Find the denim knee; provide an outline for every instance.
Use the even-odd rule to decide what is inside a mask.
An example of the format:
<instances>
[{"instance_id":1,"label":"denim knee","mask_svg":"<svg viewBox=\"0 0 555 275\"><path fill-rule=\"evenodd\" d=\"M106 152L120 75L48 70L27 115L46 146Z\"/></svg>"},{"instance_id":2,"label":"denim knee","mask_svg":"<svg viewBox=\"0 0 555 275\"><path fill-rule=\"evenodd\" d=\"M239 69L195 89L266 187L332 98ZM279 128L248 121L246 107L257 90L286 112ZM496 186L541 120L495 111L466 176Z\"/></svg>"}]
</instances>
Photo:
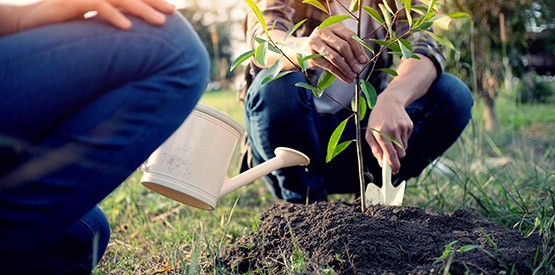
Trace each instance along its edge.
<instances>
[{"instance_id":1,"label":"denim knee","mask_svg":"<svg viewBox=\"0 0 555 275\"><path fill-rule=\"evenodd\" d=\"M169 81L173 84L180 83L182 91L195 92L197 94L183 94L183 98L187 103L191 103L191 97L199 98L204 92L210 77L210 61L208 53L204 45L198 35L194 30L190 23L180 13L176 12L174 14L168 15L166 23L161 29L167 39L166 41L174 46L174 50L178 53L176 58L172 60L170 75L177 78Z\"/></svg>"},{"instance_id":2,"label":"denim knee","mask_svg":"<svg viewBox=\"0 0 555 275\"><path fill-rule=\"evenodd\" d=\"M444 73L435 81L431 89L437 89L441 93L440 97L443 102L443 106L447 107L444 114L447 117L453 118L457 126L464 128L468 123L471 117L471 111L473 104L473 100L472 93L464 82L458 78L448 73Z\"/></svg>"}]
</instances>

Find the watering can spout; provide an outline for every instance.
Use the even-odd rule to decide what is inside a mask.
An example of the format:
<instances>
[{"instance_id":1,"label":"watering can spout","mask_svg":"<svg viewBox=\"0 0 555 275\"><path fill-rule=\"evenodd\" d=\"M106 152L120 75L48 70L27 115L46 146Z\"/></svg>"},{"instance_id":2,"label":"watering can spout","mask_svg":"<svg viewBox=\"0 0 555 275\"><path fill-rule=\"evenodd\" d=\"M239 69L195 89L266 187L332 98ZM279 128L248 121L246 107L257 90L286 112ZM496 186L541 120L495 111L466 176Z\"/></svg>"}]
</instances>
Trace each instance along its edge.
<instances>
[{"instance_id":1,"label":"watering can spout","mask_svg":"<svg viewBox=\"0 0 555 275\"><path fill-rule=\"evenodd\" d=\"M293 166L306 166L310 163L310 159L304 154L294 149L283 147L277 147L274 152L276 156L273 158L250 169L232 178L226 178L221 191L220 197L230 193L235 190L256 180L278 169Z\"/></svg>"}]
</instances>

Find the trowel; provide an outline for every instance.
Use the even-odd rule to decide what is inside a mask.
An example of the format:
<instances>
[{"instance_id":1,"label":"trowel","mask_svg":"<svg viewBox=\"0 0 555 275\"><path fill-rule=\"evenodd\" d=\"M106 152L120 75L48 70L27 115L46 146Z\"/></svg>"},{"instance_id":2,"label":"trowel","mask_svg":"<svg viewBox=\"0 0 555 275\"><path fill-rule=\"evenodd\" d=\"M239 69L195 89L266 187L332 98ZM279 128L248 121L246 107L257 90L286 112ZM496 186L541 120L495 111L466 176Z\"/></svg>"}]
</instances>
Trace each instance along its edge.
<instances>
[{"instance_id":1,"label":"trowel","mask_svg":"<svg viewBox=\"0 0 555 275\"><path fill-rule=\"evenodd\" d=\"M365 201L366 205L373 205L377 204L390 205L400 206L402 203L405 190L406 186L406 181L401 182L397 187L394 187L391 181L391 167L387 161L385 153L382 159L382 184L381 188L373 183L369 183L366 188L365 195Z\"/></svg>"}]
</instances>

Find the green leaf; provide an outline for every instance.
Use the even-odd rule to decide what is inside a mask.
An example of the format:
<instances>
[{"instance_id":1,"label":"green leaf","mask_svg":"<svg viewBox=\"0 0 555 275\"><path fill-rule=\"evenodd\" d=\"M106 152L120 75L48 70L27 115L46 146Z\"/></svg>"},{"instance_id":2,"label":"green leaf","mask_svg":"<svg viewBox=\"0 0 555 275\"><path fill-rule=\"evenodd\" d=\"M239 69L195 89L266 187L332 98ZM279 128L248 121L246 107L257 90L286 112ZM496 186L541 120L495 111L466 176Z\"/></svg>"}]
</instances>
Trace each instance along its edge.
<instances>
[{"instance_id":1,"label":"green leaf","mask_svg":"<svg viewBox=\"0 0 555 275\"><path fill-rule=\"evenodd\" d=\"M328 14L330 14L330 13L327 9L322 3L317 0L303 0L302 3L307 4L309 4L319 9Z\"/></svg>"},{"instance_id":2,"label":"green leaf","mask_svg":"<svg viewBox=\"0 0 555 275\"><path fill-rule=\"evenodd\" d=\"M387 41L375 39L372 39L371 41L384 47L388 47L390 43Z\"/></svg>"},{"instance_id":3,"label":"green leaf","mask_svg":"<svg viewBox=\"0 0 555 275\"><path fill-rule=\"evenodd\" d=\"M420 30L422 31L427 30L431 29L430 28L433 24L433 22L427 21L429 22L424 22L417 27L416 30ZM417 25L416 23L415 25Z\"/></svg>"},{"instance_id":4,"label":"green leaf","mask_svg":"<svg viewBox=\"0 0 555 275\"><path fill-rule=\"evenodd\" d=\"M385 24L387 28L388 32L389 35L392 36L392 19L390 15L388 13L387 9L384 5L380 3L378 5L381 10L384 17ZM385 3L387 3L387 1L382 2Z\"/></svg>"},{"instance_id":5,"label":"green leaf","mask_svg":"<svg viewBox=\"0 0 555 275\"><path fill-rule=\"evenodd\" d=\"M411 0L403 0L404 8L405 6L405 11L409 28L412 26L413 21L411 13Z\"/></svg>"},{"instance_id":6,"label":"green leaf","mask_svg":"<svg viewBox=\"0 0 555 275\"><path fill-rule=\"evenodd\" d=\"M364 118L366 114L368 107L367 102L364 97L359 97L359 103L360 107L359 116L359 121L362 121Z\"/></svg>"},{"instance_id":7,"label":"green leaf","mask_svg":"<svg viewBox=\"0 0 555 275\"><path fill-rule=\"evenodd\" d=\"M426 13L428 15L433 14L433 10L437 1L438 0L431 0Z\"/></svg>"},{"instance_id":8,"label":"green leaf","mask_svg":"<svg viewBox=\"0 0 555 275\"><path fill-rule=\"evenodd\" d=\"M284 40L287 40L299 27L307 21L307 19L304 19L293 26L288 30L284 38Z\"/></svg>"},{"instance_id":9,"label":"green leaf","mask_svg":"<svg viewBox=\"0 0 555 275\"><path fill-rule=\"evenodd\" d=\"M334 15L325 19L319 26L320 29L322 29L326 27L340 22L351 18L351 16L349 15Z\"/></svg>"},{"instance_id":10,"label":"green leaf","mask_svg":"<svg viewBox=\"0 0 555 275\"><path fill-rule=\"evenodd\" d=\"M255 51L253 50L252 50L242 54L233 61L230 67L230 71L232 71L238 66L253 56Z\"/></svg>"},{"instance_id":11,"label":"green leaf","mask_svg":"<svg viewBox=\"0 0 555 275\"><path fill-rule=\"evenodd\" d=\"M449 17L454 19L461 18L471 19L471 16L466 13L462 12L453 12L446 15L449 16Z\"/></svg>"},{"instance_id":12,"label":"green leaf","mask_svg":"<svg viewBox=\"0 0 555 275\"><path fill-rule=\"evenodd\" d=\"M411 57L412 53L412 51L400 40L399 39L398 44L399 46L403 57L408 59L409 58Z\"/></svg>"},{"instance_id":13,"label":"green leaf","mask_svg":"<svg viewBox=\"0 0 555 275\"><path fill-rule=\"evenodd\" d=\"M265 66L266 58L266 53L268 49L268 42L264 42L264 43L259 44L256 49L254 55L255 59L260 65Z\"/></svg>"},{"instance_id":14,"label":"green leaf","mask_svg":"<svg viewBox=\"0 0 555 275\"><path fill-rule=\"evenodd\" d=\"M445 37L435 33L428 31L424 31L439 43L453 50L457 51L457 50L454 46L450 40Z\"/></svg>"},{"instance_id":15,"label":"green leaf","mask_svg":"<svg viewBox=\"0 0 555 275\"><path fill-rule=\"evenodd\" d=\"M445 15L436 15L438 16L434 16L431 20L435 26L436 26L444 30L449 30L449 25L452 19L449 16Z\"/></svg>"},{"instance_id":16,"label":"green leaf","mask_svg":"<svg viewBox=\"0 0 555 275\"><path fill-rule=\"evenodd\" d=\"M343 133L347 123L350 117L348 117L339 124L334 131L331 136L328 142L327 153L326 158L326 162L330 162L336 155L345 149L348 145L349 144L345 142L352 142L352 139L351 141L347 141L342 143L342 146L338 146L339 141Z\"/></svg>"},{"instance_id":17,"label":"green leaf","mask_svg":"<svg viewBox=\"0 0 555 275\"><path fill-rule=\"evenodd\" d=\"M352 36L353 39L362 45L373 54L375 54L374 50L370 45L365 42L355 34L355 35Z\"/></svg>"},{"instance_id":18,"label":"green leaf","mask_svg":"<svg viewBox=\"0 0 555 275\"><path fill-rule=\"evenodd\" d=\"M308 66L308 62L307 61L302 55L302 54L296 54L297 62L299 66L302 70L302 71L306 71Z\"/></svg>"},{"instance_id":19,"label":"green leaf","mask_svg":"<svg viewBox=\"0 0 555 275\"><path fill-rule=\"evenodd\" d=\"M383 4L387 11L392 15L394 15L395 14L391 8L388 3L388 1L382 1Z\"/></svg>"},{"instance_id":20,"label":"green leaf","mask_svg":"<svg viewBox=\"0 0 555 275\"><path fill-rule=\"evenodd\" d=\"M353 142L353 140L350 140L343 142L336 146L335 150L332 156L328 162L330 161L346 149L347 149L349 145Z\"/></svg>"},{"instance_id":21,"label":"green leaf","mask_svg":"<svg viewBox=\"0 0 555 275\"><path fill-rule=\"evenodd\" d=\"M263 85L275 79L275 78L280 72L283 66L283 61L282 59L278 59L266 72L267 72L267 76L263 79L262 84Z\"/></svg>"},{"instance_id":22,"label":"green leaf","mask_svg":"<svg viewBox=\"0 0 555 275\"><path fill-rule=\"evenodd\" d=\"M294 86L298 87L303 88L310 90L313 94L314 96L319 97L323 94L324 90L318 89L318 88L311 85L307 83L303 82L298 82L294 84L296 85Z\"/></svg>"},{"instance_id":23,"label":"green leaf","mask_svg":"<svg viewBox=\"0 0 555 275\"><path fill-rule=\"evenodd\" d=\"M253 39L258 43L260 44L263 43L267 42L267 39L266 39L259 37L254 37Z\"/></svg>"},{"instance_id":24,"label":"green leaf","mask_svg":"<svg viewBox=\"0 0 555 275\"><path fill-rule=\"evenodd\" d=\"M317 58L325 56L325 54L312 54L307 56L306 56L302 58L303 61L307 61L311 59Z\"/></svg>"},{"instance_id":25,"label":"green leaf","mask_svg":"<svg viewBox=\"0 0 555 275\"><path fill-rule=\"evenodd\" d=\"M336 78L337 77L325 69L322 74L319 77L318 82L317 84L318 88L323 90L329 87L333 82Z\"/></svg>"},{"instance_id":26,"label":"green leaf","mask_svg":"<svg viewBox=\"0 0 555 275\"><path fill-rule=\"evenodd\" d=\"M363 10L366 12L373 18L381 24L384 24L384 21L380 15L376 10L371 7L367 6L363 6Z\"/></svg>"},{"instance_id":27,"label":"green leaf","mask_svg":"<svg viewBox=\"0 0 555 275\"><path fill-rule=\"evenodd\" d=\"M295 83L296 88L297 87L304 88L310 90L317 89L317 88L305 82L299 82Z\"/></svg>"},{"instance_id":28,"label":"green leaf","mask_svg":"<svg viewBox=\"0 0 555 275\"><path fill-rule=\"evenodd\" d=\"M424 15L426 13L427 9L427 7L422 5L411 6L411 11L415 12L420 15Z\"/></svg>"},{"instance_id":29,"label":"green leaf","mask_svg":"<svg viewBox=\"0 0 555 275\"><path fill-rule=\"evenodd\" d=\"M381 72L383 72L394 77L398 75L396 70L395 70L388 68L382 68L378 70Z\"/></svg>"},{"instance_id":30,"label":"green leaf","mask_svg":"<svg viewBox=\"0 0 555 275\"><path fill-rule=\"evenodd\" d=\"M368 106L371 109L373 109L377 101L377 94L376 90L371 83L366 80L362 79L360 81L361 88L367 100Z\"/></svg>"},{"instance_id":31,"label":"green leaf","mask_svg":"<svg viewBox=\"0 0 555 275\"><path fill-rule=\"evenodd\" d=\"M388 48L394 52L399 52L400 54L401 50L400 45L397 43L389 43L388 46Z\"/></svg>"},{"instance_id":32,"label":"green leaf","mask_svg":"<svg viewBox=\"0 0 555 275\"><path fill-rule=\"evenodd\" d=\"M399 147L399 148L403 148L403 145L396 139L392 136L386 133L381 131L374 128L371 128L371 130L378 133L388 139L393 143Z\"/></svg>"},{"instance_id":33,"label":"green leaf","mask_svg":"<svg viewBox=\"0 0 555 275\"><path fill-rule=\"evenodd\" d=\"M280 54L281 54L280 50L274 46L270 44L268 44L268 50L269 50L275 53Z\"/></svg>"},{"instance_id":34,"label":"green leaf","mask_svg":"<svg viewBox=\"0 0 555 275\"><path fill-rule=\"evenodd\" d=\"M253 11L257 18L257 19L265 33L268 37L268 30L267 25L263 16L260 10L256 4L251 0L245 0L250 7L252 11Z\"/></svg>"},{"instance_id":35,"label":"green leaf","mask_svg":"<svg viewBox=\"0 0 555 275\"><path fill-rule=\"evenodd\" d=\"M359 6L359 0L352 0L350 4L349 11L354 12L358 10Z\"/></svg>"},{"instance_id":36,"label":"green leaf","mask_svg":"<svg viewBox=\"0 0 555 275\"><path fill-rule=\"evenodd\" d=\"M284 71L277 74L277 75L271 78L270 77L267 81L265 80L269 77L268 76L263 79L262 84L263 85L267 83L268 82L276 80L288 74L294 72L292 71Z\"/></svg>"}]
</instances>

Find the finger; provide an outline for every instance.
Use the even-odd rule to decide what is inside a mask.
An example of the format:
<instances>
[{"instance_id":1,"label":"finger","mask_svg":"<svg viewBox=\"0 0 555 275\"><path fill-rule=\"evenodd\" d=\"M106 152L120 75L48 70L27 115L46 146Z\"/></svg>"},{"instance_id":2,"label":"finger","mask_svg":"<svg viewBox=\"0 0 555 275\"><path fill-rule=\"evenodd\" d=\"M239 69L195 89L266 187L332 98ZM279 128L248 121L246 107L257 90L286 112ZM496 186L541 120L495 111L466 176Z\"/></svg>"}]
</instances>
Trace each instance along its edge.
<instances>
[{"instance_id":1,"label":"finger","mask_svg":"<svg viewBox=\"0 0 555 275\"><path fill-rule=\"evenodd\" d=\"M351 70L355 73L360 73L363 68L362 63L359 62L356 56L356 52L353 48L353 45L349 42L354 40L350 37L355 34L343 28L334 28L329 35L325 40L329 47L333 48L340 56L349 66ZM362 46L355 42L357 45L354 46Z\"/></svg>"},{"instance_id":2,"label":"finger","mask_svg":"<svg viewBox=\"0 0 555 275\"><path fill-rule=\"evenodd\" d=\"M327 60L323 58L317 58L312 60L308 62L314 64L309 67L321 68L324 69L328 71L337 77L342 81L349 84L352 83L355 77L349 76L346 75L335 66Z\"/></svg>"},{"instance_id":3,"label":"finger","mask_svg":"<svg viewBox=\"0 0 555 275\"><path fill-rule=\"evenodd\" d=\"M351 67L340 54L327 44L320 46L316 51L320 53L325 55L325 59L334 67L344 75L351 79L356 78L356 72L353 71Z\"/></svg>"},{"instance_id":4,"label":"finger","mask_svg":"<svg viewBox=\"0 0 555 275\"><path fill-rule=\"evenodd\" d=\"M345 41L339 43L337 36L334 35L328 30L325 31L317 31L313 33L311 38L309 41L309 45L312 50L318 53L323 54L328 61L336 67L345 75L352 79L356 78L356 74L351 67L346 61L344 57L341 53L336 50L339 48L344 48L349 46ZM338 45L343 44L343 47Z\"/></svg>"},{"instance_id":5,"label":"finger","mask_svg":"<svg viewBox=\"0 0 555 275\"><path fill-rule=\"evenodd\" d=\"M374 137L381 148L381 149L387 157L388 162L390 165L392 169L392 173L394 174L398 173L398 172L400 168L400 163L398 154L396 148L397 146L392 143L388 138L386 138L379 133L375 132L374 134L373 132Z\"/></svg>"},{"instance_id":6,"label":"finger","mask_svg":"<svg viewBox=\"0 0 555 275\"><path fill-rule=\"evenodd\" d=\"M162 0L142 0L151 6L155 9L164 13L169 14L173 13L176 9L176 6L166 1Z\"/></svg>"},{"instance_id":7,"label":"finger","mask_svg":"<svg viewBox=\"0 0 555 275\"><path fill-rule=\"evenodd\" d=\"M341 64L346 64L349 66L349 70L356 74L362 72L363 66L359 63L357 59L353 53L351 46L348 41L353 39L349 37L351 37L354 33L343 26L339 24L337 24L326 28L319 33L319 35L324 42L332 49L339 54L339 58L338 63L332 62L337 65ZM347 68L342 69L346 70Z\"/></svg>"},{"instance_id":8,"label":"finger","mask_svg":"<svg viewBox=\"0 0 555 275\"><path fill-rule=\"evenodd\" d=\"M122 0L117 2L118 7L123 9L130 14L136 16L153 25L163 25L166 19L164 14L160 12L145 2L141 1L131 0Z\"/></svg>"},{"instance_id":9,"label":"finger","mask_svg":"<svg viewBox=\"0 0 555 275\"><path fill-rule=\"evenodd\" d=\"M368 56L366 53L363 46L358 42L351 37L356 34L352 32L341 31L337 31L336 34L349 44L350 56L352 56L354 65L368 64L369 60Z\"/></svg>"},{"instance_id":10,"label":"finger","mask_svg":"<svg viewBox=\"0 0 555 275\"><path fill-rule=\"evenodd\" d=\"M106 2L97 2L89 9L85 9L84 12L88 11L93 10L97 11L98 15L105 19L111 24L118 28L123 29L128 29L132 27L132 22L126 17L116 8L110 4Z\"/></svg>"}]
</instances>

